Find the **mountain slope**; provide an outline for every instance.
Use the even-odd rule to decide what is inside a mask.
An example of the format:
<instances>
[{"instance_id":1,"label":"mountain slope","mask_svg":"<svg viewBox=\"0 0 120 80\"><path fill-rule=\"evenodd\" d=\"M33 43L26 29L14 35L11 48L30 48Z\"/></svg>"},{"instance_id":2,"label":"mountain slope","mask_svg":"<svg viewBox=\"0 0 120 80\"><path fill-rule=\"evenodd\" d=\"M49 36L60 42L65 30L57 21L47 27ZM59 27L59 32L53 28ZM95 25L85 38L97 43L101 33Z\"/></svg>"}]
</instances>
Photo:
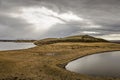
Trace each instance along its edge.
<instances>
[{"instance_id":1,"label":"mountain slope","mask_svg":"<svg viewBox=\"0 0 120 80\"><path fill-rule=\"evenodd\" d=\"M88 35L77 35L75 36L70 36L62 38L50 38L39 40L34 42L35 45L43 45L56 43L63 42L108 42L108 41L100 38L96 38Z\"/></svg>"}]
</instances>

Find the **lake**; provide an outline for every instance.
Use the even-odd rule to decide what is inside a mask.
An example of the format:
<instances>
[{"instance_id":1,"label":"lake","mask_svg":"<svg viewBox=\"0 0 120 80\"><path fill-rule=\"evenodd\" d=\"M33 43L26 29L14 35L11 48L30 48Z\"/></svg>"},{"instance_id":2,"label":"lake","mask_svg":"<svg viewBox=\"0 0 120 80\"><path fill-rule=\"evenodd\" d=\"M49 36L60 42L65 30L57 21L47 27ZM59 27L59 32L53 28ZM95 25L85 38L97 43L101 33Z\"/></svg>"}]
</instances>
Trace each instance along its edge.
<instances>
[{"instance_id":1,"label":"lake","mask_svg":"<svg viewBox=\"0 0 120 80\"><path fill-rule=\"evenodd\" d=\"M108 77L120 77L120 51L114 51L112 52L106 52L98 54L95 54L83 57L68 63L66 66L66 69L72 72L80 73L81 74L85 74L93 76L97 76Z\"/></svg>"},{"instance_id":2,"label":"lake","mask_svg":"<svg viewBox=\"0 0 120 80\"><path fill-rule=\"evenodd\" d=\"M0 42L0 51L8 50L12 50L25 49L33 47L34 47L36 46L32 43L21 43L9 42Z\"/></svg>"}]
</instances>

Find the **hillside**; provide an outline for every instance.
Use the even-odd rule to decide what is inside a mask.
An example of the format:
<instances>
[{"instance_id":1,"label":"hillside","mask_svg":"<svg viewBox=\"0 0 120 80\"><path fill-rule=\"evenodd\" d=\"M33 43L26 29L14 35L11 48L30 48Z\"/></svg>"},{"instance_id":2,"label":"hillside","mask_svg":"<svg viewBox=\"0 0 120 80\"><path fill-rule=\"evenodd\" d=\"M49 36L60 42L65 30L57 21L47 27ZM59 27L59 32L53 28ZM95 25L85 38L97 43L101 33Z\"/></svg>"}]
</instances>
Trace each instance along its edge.
<instances>
[{"instance_id":1,"label":"hillside","mask_svg":"<svg viewBox=\"0 0 120 80\"><path fill-rule=\"evenodd\" d=\"M63 42L108 42L108 41L100 38L96 38L88 35L77 35L75 36L70 36L62 38L50 38L39 40L34 42L35 45L43 45L56 43Z\"/></svg>"},{"instance_id":2,"label":"hillside","mask_svg":"<svg viewBox=\"0 0 120 80\"><path fill-rule=\"evenodd\" d=\"M120 52L120 44L112 43L102 39L95 38L91 36L85 35L79 36L71 36L63 38L58 39L56 38L49 38L34 42L38 45L44 44L46 43L44 42L48 43L51 45L36 46L32 48L19 50L4 51L0 51L0 80L120 80L120 78L104 77L99 76L97 77L84 74L79 74L72 72L69 71L65 69L66 64L67 64L72 61L81 57L82 57L98 53L109 51L115 51L119 50ZM51 41L51 43L55 43L54 44L50 44ZM90 42L85 42L88 41Z\"/></svg>"}]
</instances>

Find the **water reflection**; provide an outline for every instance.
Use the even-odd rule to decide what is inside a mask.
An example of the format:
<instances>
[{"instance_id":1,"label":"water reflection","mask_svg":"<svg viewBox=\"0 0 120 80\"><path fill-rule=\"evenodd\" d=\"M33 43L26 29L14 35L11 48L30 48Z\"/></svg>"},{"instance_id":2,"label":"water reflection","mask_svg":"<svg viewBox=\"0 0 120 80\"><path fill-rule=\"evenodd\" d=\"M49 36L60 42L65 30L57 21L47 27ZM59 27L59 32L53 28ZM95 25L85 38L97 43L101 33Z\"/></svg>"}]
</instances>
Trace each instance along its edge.
<instances>
[{"instance_id":1,"label":"water reflection","mask_svg":"<svg viewBox=\"0 0 120 80\"><path fill-rule=\"evenodd\" d=\"M7 42L0 42L0 50L2 51L6 50L10 50L23 49L30 48L36 46L32 43L19 43Z\"/></svg>"},{"instance_id":2,"label":"water reflection","mask_svg":"<svg viewBox=\"0 0 120 80\"><path fill-rule=\"evenodd\" d=\"M113 52L107 52L100 54L96 54L84 57L76 60L69 63L68 64L66 67L67 70L78 73L90 75L95 76L105 76L116 77L120 77L120 62L119 64L120 60L120 51L117 51Z\"/></svg>"}]
</instances>

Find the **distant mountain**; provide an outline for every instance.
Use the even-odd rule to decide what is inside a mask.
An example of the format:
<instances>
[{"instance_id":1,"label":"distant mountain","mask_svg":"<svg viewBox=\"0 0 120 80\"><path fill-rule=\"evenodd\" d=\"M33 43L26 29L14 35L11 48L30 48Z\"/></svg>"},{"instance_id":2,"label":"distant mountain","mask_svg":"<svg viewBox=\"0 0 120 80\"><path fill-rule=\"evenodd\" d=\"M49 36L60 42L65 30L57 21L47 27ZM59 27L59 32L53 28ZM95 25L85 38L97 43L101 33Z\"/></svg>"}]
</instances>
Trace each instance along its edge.
<instances>
[{"instance_id":1,"label":"distant mountain","mask_svg":"<svg viewBox=\"0 0 120 80\"><path fill-rule=\"evenodd\" d=\"M35 42L34 44L39 45L51 44L55 43L64 42L110 42L108 41L100 38L96 38L88 35L78 35L74 36L70 36L62 38L49 38L36 41Z\"/></svg>"}]
</instances>

